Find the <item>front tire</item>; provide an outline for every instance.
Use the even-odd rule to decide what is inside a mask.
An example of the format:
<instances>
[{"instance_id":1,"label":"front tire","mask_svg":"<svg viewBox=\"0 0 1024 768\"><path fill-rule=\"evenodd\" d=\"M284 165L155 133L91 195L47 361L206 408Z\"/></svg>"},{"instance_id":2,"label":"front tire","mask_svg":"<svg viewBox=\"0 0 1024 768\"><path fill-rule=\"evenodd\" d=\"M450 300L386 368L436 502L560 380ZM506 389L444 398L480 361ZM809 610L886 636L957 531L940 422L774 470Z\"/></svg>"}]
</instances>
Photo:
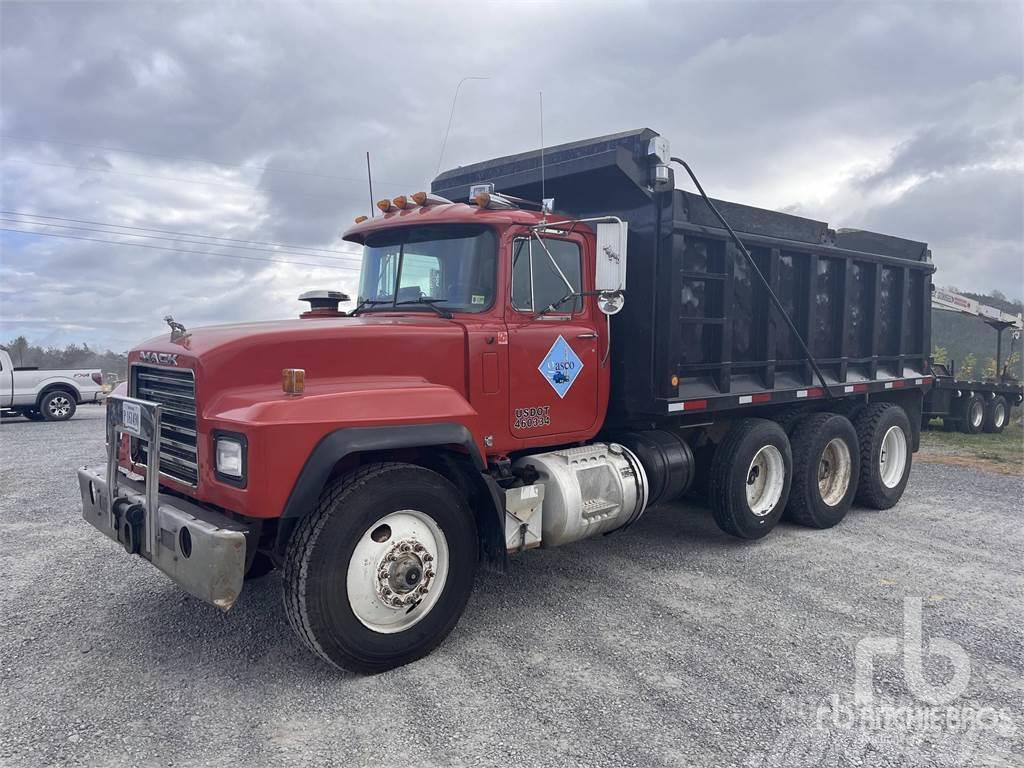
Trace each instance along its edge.
<instances>
[{"instance_id":1,"label":"front tire","mask_svg":"<svg viewBox=\"0 0 1024 768\"><path fill-rule=\"evenodd\" d=\"M64 390L56 390L45 394L40 403L40 411L45 421L65 421L70 419L76 411L76 401L75 396Z\"/></svg>"},{"instance_id":2,"label":"front tire","mask_svg":"<svg viewBox=\"0 0 1024 768\"><path fill-rule=\"evenodd\" d=\"M752 418L741 420L735 424L715 451L710 472L709 501L715 521L724 532L741 538L758 539L768 534L778 522L787 503L792 475L792 455L789 441L783 428L773 421Z\"/></svg>"},{"instance_id":3,"label":"front tire","mask_svg":"<svg viewBox=\"0 0 1024 768\"><path fill-rule=\"evenodd\" d=\"M860 468L860 453L857 434L852 424L845 416L833 413L818 413L807 416L796 425L790 437L793 455L793 480L785 515L788 520L807 526L820 529L833 527L843 519L849 510L856 492Z\"/></svg>"},{"instance_id":4,"label":"front tire","mask_svg":"<svg viewBox=\"0 0 1024 768\"><path fill-rule=\"evenodd\" d=\"M358 672L374 673L397 667L425 656L444 640L460 618L472 589L478 558L478 543L474 517L453 485L437 473L415 465L390 463L368 465L335 481L324 490L317 509L303 519L291 538L284 566L284 604L292 628L312 651L337 667Z\"/></svg>"},{"instance_id":5,"label":"front tire","mask_svg":"<svg viewBox=\"0 0 1024 768\"><path fill-rule=\"evenodd\" d=\"M871 405L862 412L855 424L860 450L860 475L856 500L866 506L881 510L891 508L900 500L907 484L912 464L911 435L909 420L904 409L893 403L877 403Z\"/></svg>"}]
</instances>

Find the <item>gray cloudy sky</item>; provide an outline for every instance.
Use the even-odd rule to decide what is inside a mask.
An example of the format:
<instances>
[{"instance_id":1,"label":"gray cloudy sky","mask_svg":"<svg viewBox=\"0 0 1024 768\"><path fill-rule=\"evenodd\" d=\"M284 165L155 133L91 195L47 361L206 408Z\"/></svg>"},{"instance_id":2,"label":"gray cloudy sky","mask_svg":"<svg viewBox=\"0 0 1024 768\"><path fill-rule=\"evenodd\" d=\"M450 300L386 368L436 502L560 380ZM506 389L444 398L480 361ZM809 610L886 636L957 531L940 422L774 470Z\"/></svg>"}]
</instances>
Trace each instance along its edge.
<instances>
[{"instance_id":1,"label":"gray cloudy sky","mask_svg":"<svg viewBox=\"0 0 1024 768\"><path fill-rule=\"evenodd\" d=\"M688 158L712 195L827 220L834 227L863 227L930 242L939 268L938 284L1024 295L1024 4L764 2L668 3L474 2L225 3L0 2L0 164L2 168L2 228L144 244L149 248L0 231L0 340L22 333L40 344L80 342L122 350L161 330L166 312L189 325L295 316L301 290L336 286L355 294L355 264L337 235L368 208L363 152L372 151L377 198L423 189L434 174L455 86L464 75L490 76L463 84L444 160L445 167L534 148L538 141L537 91L543 90L548 145L647 125L670 139L674 152ZM232 241L136 238L109 234L111 224L239 240L289 244L277 252L228 249Z\"/></svg>"}]
</instances>

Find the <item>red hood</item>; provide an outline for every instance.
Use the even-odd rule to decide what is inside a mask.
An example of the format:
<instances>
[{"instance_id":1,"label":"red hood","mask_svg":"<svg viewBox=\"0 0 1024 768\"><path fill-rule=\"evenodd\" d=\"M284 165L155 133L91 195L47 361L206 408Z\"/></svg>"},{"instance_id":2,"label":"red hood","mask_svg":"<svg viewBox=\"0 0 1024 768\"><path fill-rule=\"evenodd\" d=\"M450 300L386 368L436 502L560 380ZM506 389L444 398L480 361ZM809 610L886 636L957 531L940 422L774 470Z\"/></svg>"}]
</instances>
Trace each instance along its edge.
<instances>
[{"instance_id":1,"label":"red hood","mask_svg":"<svg viewBox=\"0 0 1024 768\"><path fill-rule=\"evenodd\" d=\"M145 352L177 355L173 361L166 358L156 363L196 369L198 388L210 392L241 386L280 386L282 368L305 368L307 383L340 378L375 376L413 376L449 386L465 394L465 328L457 322L430 316L364 316L359 317L319 318L214 326L192 330L187 338L171 343L169 333L146 341L130 352L129 361L147 363L139 354Z\"/></svg>"}]
</instances>

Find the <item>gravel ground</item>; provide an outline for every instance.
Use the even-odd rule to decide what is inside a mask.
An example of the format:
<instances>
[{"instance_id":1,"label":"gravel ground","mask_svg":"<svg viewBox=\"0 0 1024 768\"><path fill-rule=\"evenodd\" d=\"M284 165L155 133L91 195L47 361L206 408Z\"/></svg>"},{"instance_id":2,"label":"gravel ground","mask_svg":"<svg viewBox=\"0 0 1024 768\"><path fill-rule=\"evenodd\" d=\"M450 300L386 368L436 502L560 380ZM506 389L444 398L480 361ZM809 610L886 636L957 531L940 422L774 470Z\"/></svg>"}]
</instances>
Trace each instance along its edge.
<instances>
[{"instance_id":1,"label":"gravel ground","mask_svg":"<svg viewBox=\"0 0 1024 768\"><path fill-rule=\"evenodd\" d=\"M1024 764L1023 479L937 464L917 464L903 502L887 513L857 509L832 532L782 525L762 542L739 542L718 532L706 511L685 505L653 510L627 533L516 557L506 577L482 572L466 613L448 640L428 659L372 678L342 675L315 659L289 634L275 574L251 586L227 615L187 597L143 560L130 557L81 521L75 467L103 462L102 410L85 406L71 422L54 424L6 420L0 428L0 538L0 765L322 765L723 766ZM968 661L970 678L949 705L928 711L927 696L914 696L899 655L874 658L874 710L853 709L855 646L866 637L903 638L905 598L922 599L924 642ZM971 720L970 727L943 719L878 722L894 706ZM949 683L955 667L936 653L925 655L925 674L932 687Z\"/></svg>"}]
</instances>

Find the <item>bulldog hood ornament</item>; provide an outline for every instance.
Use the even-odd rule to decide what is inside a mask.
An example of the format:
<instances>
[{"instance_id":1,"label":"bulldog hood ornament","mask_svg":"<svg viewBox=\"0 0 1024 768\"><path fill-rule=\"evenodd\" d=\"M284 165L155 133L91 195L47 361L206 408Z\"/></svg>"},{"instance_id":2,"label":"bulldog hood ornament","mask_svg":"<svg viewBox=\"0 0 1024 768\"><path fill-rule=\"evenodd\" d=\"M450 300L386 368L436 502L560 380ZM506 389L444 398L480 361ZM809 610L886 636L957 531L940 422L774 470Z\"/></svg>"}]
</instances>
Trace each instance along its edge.
<instances>
[{"instance_id":1,"label":"bulldog hood ornament","mask_svg":"<svg viewBox=\"0 0 1024 768\"><path fill-rule=\"evenodd\" d=\"M175 321L171 315L164 316L164 321L168 324L171 330L171 334L170 341L175 342L188 338L190 334L183 324Z\"/></svg>"}]
</instances>

